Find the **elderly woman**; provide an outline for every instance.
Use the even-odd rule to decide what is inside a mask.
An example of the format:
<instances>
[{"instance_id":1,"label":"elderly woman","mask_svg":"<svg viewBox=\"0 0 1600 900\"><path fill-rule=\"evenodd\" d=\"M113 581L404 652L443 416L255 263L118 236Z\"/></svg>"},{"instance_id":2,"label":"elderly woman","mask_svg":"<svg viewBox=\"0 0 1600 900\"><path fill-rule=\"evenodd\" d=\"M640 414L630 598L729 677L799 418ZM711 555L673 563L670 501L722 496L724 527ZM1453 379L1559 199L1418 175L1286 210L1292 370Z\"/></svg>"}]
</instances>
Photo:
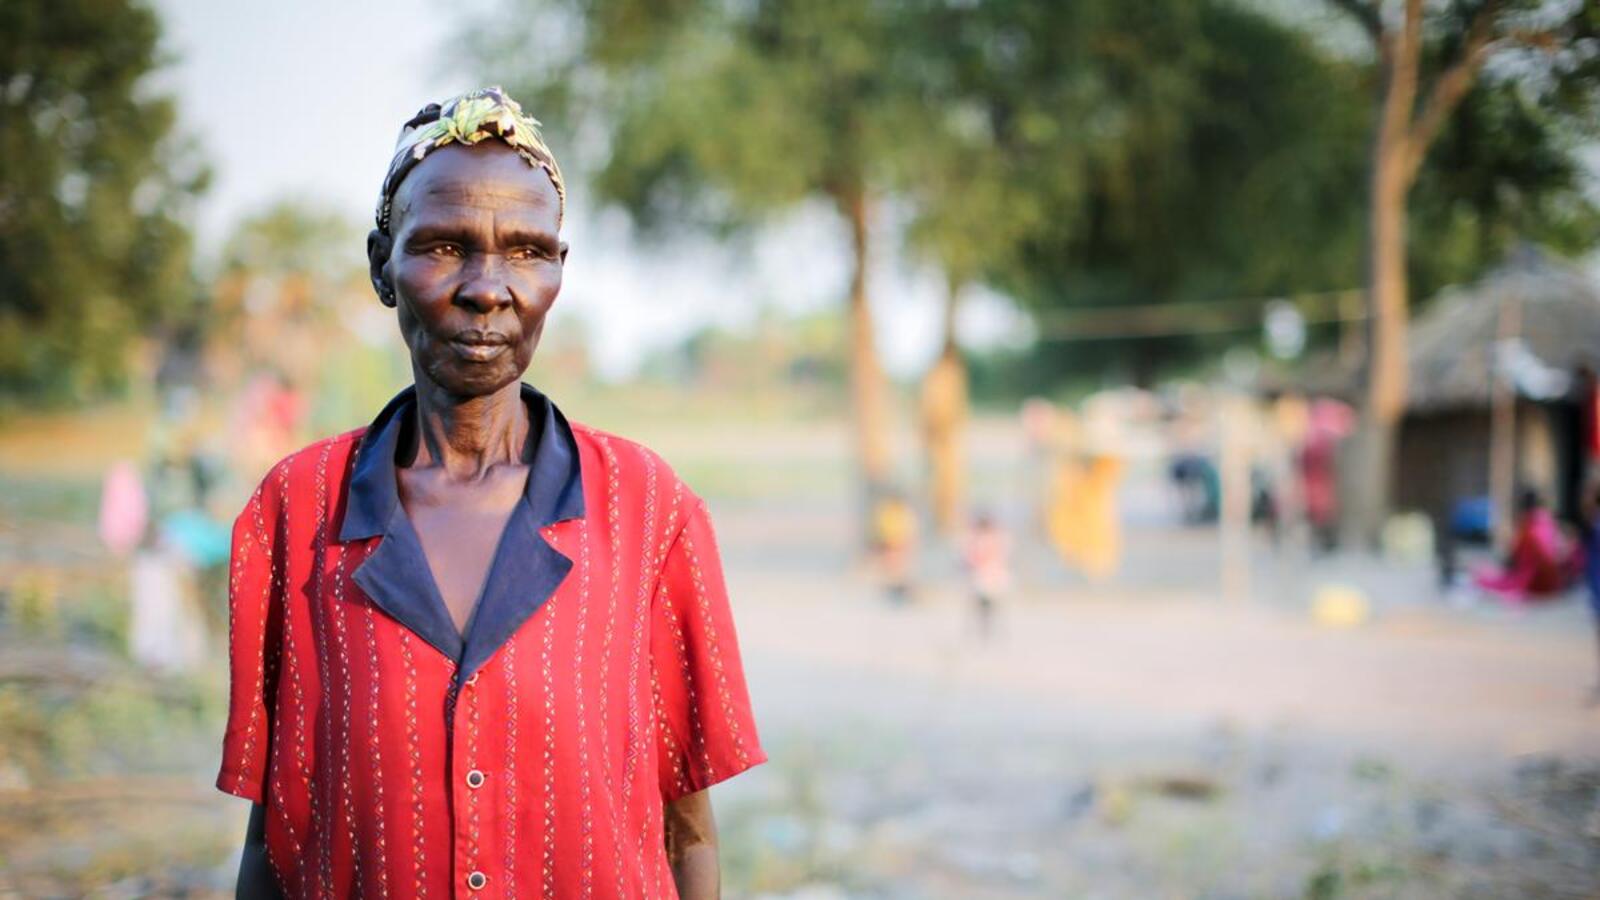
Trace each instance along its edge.
<instances>
[{"instance_id":1,"label":"elderly woman","mask_svg":"<svg viewBox=\"0 0 1600 900\"><path fill-rule=\"evenodd\" d=\"M568 420L546 396L522 382L560 288L567 247L558 237L566 198L561 173L530 118L496 88L428 106L403 129L368 242L372 282L381 302L395 310L415 379L367 425L301 449L273 466L234 524L230 588L232 685L218 787L255 803L240 876L241 896L716 897L719 878L709 787L764 760L750 711L714 537L705 506L659 457L640 445Z\"/></svg>"}]
</instances>

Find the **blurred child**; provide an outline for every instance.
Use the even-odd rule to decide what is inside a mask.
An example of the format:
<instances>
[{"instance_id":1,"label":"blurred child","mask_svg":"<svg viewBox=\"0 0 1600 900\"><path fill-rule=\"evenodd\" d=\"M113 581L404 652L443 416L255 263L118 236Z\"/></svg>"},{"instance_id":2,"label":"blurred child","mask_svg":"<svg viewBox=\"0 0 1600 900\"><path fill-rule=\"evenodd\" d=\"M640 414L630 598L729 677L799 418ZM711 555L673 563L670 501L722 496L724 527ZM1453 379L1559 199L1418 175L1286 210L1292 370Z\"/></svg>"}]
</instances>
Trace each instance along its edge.
<instances>
[{"instance_id":1,"label":"blurred child","mask_svg":"<svg viewBox=\"0 0 1600 900\"><path fill-rule=\"evenodd\" d=\"M873 522L873 542L877 564L890 602L894 605L904 605L912 599L911 574L917 531L916 515L903 494L897 491L890 491L881 498L874 509Z\"/></svg>"},{"instance_id":2,"label":"blurred child","mask_svg":"<svg viewBox=\"0 0 1600 900\"><path fill-rule=\"evenodd\" d=\"M964 561L972 593L980 638L987 639L993 635L996 604L1010 589L1012 578L1009 536L993 515L986 511L980 511L975 517L966 538L964 549Z\"/></svg>"}]
</instances>

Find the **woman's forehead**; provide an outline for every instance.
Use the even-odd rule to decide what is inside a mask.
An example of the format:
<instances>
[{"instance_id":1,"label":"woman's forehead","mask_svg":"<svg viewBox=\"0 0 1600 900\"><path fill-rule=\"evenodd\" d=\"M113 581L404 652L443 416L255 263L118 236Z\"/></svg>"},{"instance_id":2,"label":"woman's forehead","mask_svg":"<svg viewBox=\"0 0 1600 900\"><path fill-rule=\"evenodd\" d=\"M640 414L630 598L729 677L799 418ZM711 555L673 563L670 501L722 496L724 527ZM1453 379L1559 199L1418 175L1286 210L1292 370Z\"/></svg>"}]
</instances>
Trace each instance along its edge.
<instances>
[{"instance_id":1,"label":"woman's forehead","mask_svg":"<svg viewBox=\"0 0 1600 900\"><path fill-rule=\"evenodd\" d=\"M549 218L552 232L557 227L560 213L560 197L548 174L542 169L528 165L514 150L497 142L486 141L472 146L454 145L442 148L430 154L409 173L396 192L393 208L396 220L426 212L429 218L467 213L475 209L491 210L501 213L522 213L534 218Z\"/></svg>"}]
</instances>

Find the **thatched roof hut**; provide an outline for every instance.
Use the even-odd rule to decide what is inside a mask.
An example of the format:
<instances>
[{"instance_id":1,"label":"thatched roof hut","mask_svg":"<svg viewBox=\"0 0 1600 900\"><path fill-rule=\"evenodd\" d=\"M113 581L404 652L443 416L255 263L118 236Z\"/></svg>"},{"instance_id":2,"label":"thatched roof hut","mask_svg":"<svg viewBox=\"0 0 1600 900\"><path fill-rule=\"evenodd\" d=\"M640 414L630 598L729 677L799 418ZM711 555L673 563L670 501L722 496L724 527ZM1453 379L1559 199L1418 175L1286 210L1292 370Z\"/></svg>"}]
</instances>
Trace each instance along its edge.
<instances>
[{"instance_id":1,"label":"thatched roof hut","mask_svg":"<svg viewBox=\"0 0 1600 900\"><path fill-rule=\"evenodd\" d=\"M1411 324L1408 341L1409 375L1407 412L1423 414L1488 408L1491 402L1496 351L1503 326L1510 324L1520 346L1499 364L1522 376L1514 382L1520 395L1537 400L1546 388L1539 371L1567 373L1582 363L1600 371L1600 283L1572 264L1533 248L1525 248L1475 284L1445 289ZM1319 354L1305 361L1297 378L1278 378L1263 384L1265 390L1293 389L1315 396L1334 397L1358 406L1362 400L1363 354L1343 350Z\"/></svg>"},{"instance_id":2,"label":"thatched roof hut","mask_svg":"<svg viewBox=\"0 0 1600 900\"><path fill-rule=\"evenodd\" d=\"M1409 381L1406 412L1400 428L1392 506L1397 510L1424 510L1442 527L1460 500L1488 497L1497 392L1511 388L1501 401L1502 441L1512 452L1501 455L1500 506L1507 504L1506 490L1532 486L1567 516L1576 513L1576 496L1590 467L1584 445L1595 415L1585 409L1584 386L1573 376L1581 366L1600 372L1600 281L1566 260L1526 246L1477 282L1444 290L1412 321L1408 336ZM1362 402L1362 353L1348 347L1305 361L1295 389L1310 395L1338 398L1357 406ZM1345 468L1341 481L1363 477L1363 473Z\"/></svg>"},{"instance_id":3,"label":"thatched roof hut","mask_svg":"<svg viewBox=\"0 0 1600 900\"><path fill-rule=\"evenodd\" d=\"M1407 411L1401 426L1395 485L1396 508L1425 510L1443 525L1459 501L1497 493L1497 507L1505 508L1515 487L1534 487L1564 514L1573 515L1587 462L1585 429L1591 428L1574 374L1580 365L1594 369L1600 361L1600 288L1594 279L1570 264L1536 250L1525 249L1477 283L1443 292L1413 324L1408 342L1410 378ZM1492 489L1495 393L1505 390L1502 410L1504 480Z\"/></svg>"},{"instance_id":4,"label":"thatched roof hut","mask_svg":"<svg viewBox=\"0 0 1600 900\"><path fill-rule=\"evenodd\" d=\"M1600 361L1600 285L1579 269L1539 251L1521 250L1513 259L1473 285L1445 290L1413 324L1408 344L1410 379L1407 411L1421 414L1489 408L1496 369L1509 374L1518 394L1530 400L1549 401L1559 379L1583 363L1595 368ZM1517 339L1522 349L1495 351L1504 333Z\"/></svg>"}]
</instances>

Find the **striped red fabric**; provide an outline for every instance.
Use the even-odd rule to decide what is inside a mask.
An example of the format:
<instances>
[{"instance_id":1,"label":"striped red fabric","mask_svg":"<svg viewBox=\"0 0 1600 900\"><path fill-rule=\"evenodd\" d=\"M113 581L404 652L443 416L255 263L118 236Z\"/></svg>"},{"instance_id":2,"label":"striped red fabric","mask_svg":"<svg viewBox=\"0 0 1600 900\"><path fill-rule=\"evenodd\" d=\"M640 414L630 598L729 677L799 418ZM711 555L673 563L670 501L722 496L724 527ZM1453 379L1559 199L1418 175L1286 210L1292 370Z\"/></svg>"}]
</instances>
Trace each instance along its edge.
<instances>
[{"instance_id":1,"label":"striped red fabric","mask_svg":"<svg viewBox=\"0 0 1600 900\"><path fill-rule=\"evenodd\" d=\"M662 834L662 803L719 782L765 760L753 720L713 530L705 505L657 455L635 443L573 423L583 494L582 515L542 526L538 534L572 565L553 592L478 669L457 683L457 661L384 612L351 576L387 536L338 539L362 428L315 444L286 458L269 473L235 522L230 582L232 687L218 788L267 805L268 857L290 897L674 897Z\"/></svg>"}]
</instances>

